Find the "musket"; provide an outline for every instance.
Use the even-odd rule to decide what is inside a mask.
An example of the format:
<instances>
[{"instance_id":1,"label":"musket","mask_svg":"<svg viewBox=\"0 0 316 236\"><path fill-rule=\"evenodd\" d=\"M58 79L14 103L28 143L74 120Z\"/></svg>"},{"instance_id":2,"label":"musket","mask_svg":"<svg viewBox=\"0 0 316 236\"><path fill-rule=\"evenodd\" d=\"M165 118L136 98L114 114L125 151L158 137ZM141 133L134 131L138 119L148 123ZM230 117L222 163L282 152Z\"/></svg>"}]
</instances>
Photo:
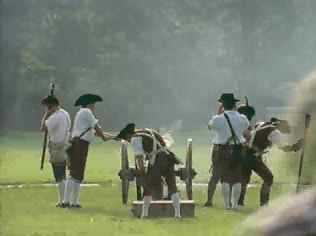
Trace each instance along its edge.
<instances>
[{"instance_id":1,"label":"musket","mask_svg":"<svg viewBox=\"0 0 316 236\"><path fill-rule=\"evenodd\" d=\"M42 151L41 160L40 170L43 170L45 157L46 149L47 145L48 133L47 129L45 129L43 143ZM50 95L54 95L55 85L52 81L50 84Z\"/></svg>"},{"instance_id":2,"label":"musket","mask_svg":"<svg viewBox=\"0 0 316 236\"><path fill-rule=\"evenodd\" d=\"M246 106L249 106L248 98L249 97L245 96L245 102Z\"/></svg>"},{"instance_id":3,"label":"musket","mask_svg":"<svg viewBox=\"0 0 316 236\"><path fill-rule=\"evenodd\" d=\"M298 174L298 178L296 190L297 194L299 192L299 188L301 180L303 165L304 156L305 152L306 141L307 139L307 135L310 124L311 119L311 115L309 114L305 114L305 122L304 133L304 137L302 149L300 157L300 161Z\"/></svg>"}]
</instances>

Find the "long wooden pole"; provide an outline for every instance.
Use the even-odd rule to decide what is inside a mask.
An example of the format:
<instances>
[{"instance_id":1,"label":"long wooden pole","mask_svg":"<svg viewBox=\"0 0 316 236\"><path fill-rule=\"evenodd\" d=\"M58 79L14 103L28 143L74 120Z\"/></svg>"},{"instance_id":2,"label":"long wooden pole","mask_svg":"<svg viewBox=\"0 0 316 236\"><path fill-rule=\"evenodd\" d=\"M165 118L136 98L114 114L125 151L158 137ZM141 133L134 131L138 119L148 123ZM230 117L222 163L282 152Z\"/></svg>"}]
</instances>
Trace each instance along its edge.
<instances>
[{"instance_id":1,"label":"long wooden pole","mask_svg":"<svg viewBox=\"0 0 316 236\"><path fill-rule=\"evenodd\" d=\"M40 170L43 170L45 158L46 148L47 146L48 132L49 131L45 130L43 142L42 151L41 159ZM50 95L54 95L55 85L53 82L50 85Z\"/></svg>"},{"instance_id":2,"label":"long wooden pole","mask_svg":"<svg viewBox=\"0 0 316 236\"><path fill-rule=\"evenodd\" d=\"M296 190L297 194L299 192L299 188L301 183L301 179L303 167L304 156L305 154L305 149L307 137L307 135L310 124L311 119L311 115L309 114L305 114L305 119L304 136L303 145L300 157L299 169L298 174L298 178Z\"/></svg>"}]
</instances>

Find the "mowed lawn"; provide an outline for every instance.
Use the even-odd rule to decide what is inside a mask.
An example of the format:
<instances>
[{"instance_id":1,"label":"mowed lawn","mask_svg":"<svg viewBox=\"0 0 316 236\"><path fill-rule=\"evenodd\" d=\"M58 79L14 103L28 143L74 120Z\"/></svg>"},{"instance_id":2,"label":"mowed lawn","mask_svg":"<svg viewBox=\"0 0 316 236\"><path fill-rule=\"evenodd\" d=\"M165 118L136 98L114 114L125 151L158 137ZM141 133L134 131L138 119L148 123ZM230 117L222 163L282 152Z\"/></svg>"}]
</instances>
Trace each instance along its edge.
<instances>
[{"instance_id":1,"label":"mowed lawn","mask_svg":"<svg viewBox=\"0 0 316 236\"><path fill-rule=\"evenodd\" d=\"M128 206L122 206L121 202L119 185L108 184L101 187L83 187L81 193L81 202L84 208L77 210L55 208L56 194L56 189L52 187L35 187L0 189L1 197L1 211L0 236L68 236L89 235L98 236L104 235L117 236L133 235L141 236L158 235L156 236L167 235L198 236L213 235L217 236L234 235L239 229L241 222L251 213L257 209L258 199L258 189L254 188L249 189L249 193L247 201L247 206L238 212L234 211L228 211L223 209L220 191L217 191L215 198L215 208L204 208L202 205L205 199L206 189L195 188L194 197L197 204L196 209L196 217L188 219L176 220L172 218L168 219L153 219L143 220L135 218L131 215L130 208L130 204L135 195L134 187L130 192L130 201ZM283 189L274 189L273 193L273 197L279 195Z\"/></svg>"},{"instance_id":2,"label":"mowed lawn","mask_svg":"<svg viewBox=\"0 0 316 236\"><path fill-rule=\"evenodd\" d=\"M55 208L57 195L55 187L38 187L8 188L3 185L18 183L22 184L52 182L52 174L49 163L45 163L44 171L39 171L42 140L42 135L37 133L21 133L0 138L0 191L0 236L7 236L27 235L34 236L44 235L51 236L100 235L184 235L233 235L238 232L241 222L258 208L259 187L250 188L247 197L247 205L239 212L224 210L220 190L215 193L215 208L203 208L206 195L206 186L200 186L194 187L194 199L196 203L196 217L192 219L175 220L171 219L152 219L143 221L132 217L130 212L131 202L135 197L135 192L133 184L130 188L129 206L122 206L119 180L117 173L120 167L120 144L113 142L97 142L91 146L86 173L86 182L95 183L100 183L102 187L83 187L81 193L81 201L83 208L79 210L72 210ZM198 132L187 132L175 134L176 143L173 149L183 160L185 155L185 142L188 137L193 137L193 163L199 174L194 182L206 182L208 178L208 172L210 163L208 133L200 131ZM275 180L282 182L295 182L295 174L285 168L283 161L290 158L273 151L269 156L268 164L272 166L275 174ZM295 189L292 187L275 185L272 192L272 199ZM297 156L291 155L291 160L295 166ZM185 198L185 192L181 188L181 195ZM133 160L130 150L130 161L132 164ZM255 176L253 180L259 180Z\"/></svg>"}]
</instances>

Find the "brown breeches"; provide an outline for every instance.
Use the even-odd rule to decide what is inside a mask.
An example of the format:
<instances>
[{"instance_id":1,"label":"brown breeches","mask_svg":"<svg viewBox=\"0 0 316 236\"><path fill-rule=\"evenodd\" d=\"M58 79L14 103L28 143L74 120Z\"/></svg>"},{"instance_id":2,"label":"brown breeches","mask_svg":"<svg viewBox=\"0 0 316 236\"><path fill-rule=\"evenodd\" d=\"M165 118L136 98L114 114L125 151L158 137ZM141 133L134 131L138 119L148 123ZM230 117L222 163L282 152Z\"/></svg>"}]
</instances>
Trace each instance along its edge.
<instances>
[{"instance_id":1,"label":"brown breeches","mask_svg":"<svg viewBox=\"0 0 316 236\"><path fill-rule=\"evenodd\" d=\"M231 145L214 145L213 150L212 156L213 166L214 169L212 173L220 177L221 182L229 183L230 184L241 183L242 181L242 177L241 172L242 166L241 162L237 160L232 156L233 146Z\"/></svg>"},{"instance_id":2,"label":"brown breeches","mask_svg":"<svg viewBox=\"0 0 316 236\"><path fill-rule=\"evenodd\" d=\"M54 163L50 164L52 165L53 172L55 179L56 183L58 183L62 181L66 178L66 161L59 163Z\"/></svg>"},{"instance_id":3,"label":"brown breeches","mask_svg":"<svg viewBox=\"0 0 316 236\"><path fill-rule=\"evenodd\" d=\"M88 154L89 142L82 140L78 138L73 138L72 143L72 153L70 157L69 169L70 171L70 176L75 179L81 182L83 181L84 177L85 167Z\"/></svg>"},{"instance_id":4,"label":"brown breeches","mask_svg":"<svg viewBox=\"0 0 316 236\"><path fill-rule=\"evenodd\" d=\"M221 176L220 171L219 159L217 154L213 149L212 154L212 158L211 171L211 175L208 184L208 195L207 200L208 202L212 202L213 200L213 198L216 188L217 185L220 180Z\"/></svg>"},{"instance_id":5,"label":"brown breeches","mask_svg":"<svg viewBox=\"0 0 316 236\"><path fill-rule=\"evenodd\" d=\"M249 183L250 181L251 175L251 171L254 171L257 175L261 177L264 182L268 185L272 185L273 181L273 177L272 173L265 163L263 162L262 157L256 157L254 165L251 169L247 168L244 168L243 173L243 182Z\"/></svg>"},{"instance_id":6,"label":"brown breeches","mask_svg":"<svg viewBox=\"0 0 316 236\"><path fill-rule=\"evenodd\" d=\"M175 193L177 192L176 179L176 177L174 171L174 159L169 157L169 154L168 154L164 152L159 152L156 157L155 164L151 167L149 167L148 171L143 178L144 197L145 196L147 196L152 195L153 191L157 191L157 190L161 189L162 183L162 177L164 177L166 181L168 188L168 190L170 194Z\"/></svg>"},{"instance_id":7,"label":"brown breeches","mask_svg":"<svg viewBox=\"0 0 316 236\"><path fill-rule=\"evenodd\" d=\"M261 156L259 157L254 157L254 156L251 158L255 158L254 161L253 165L251 168L243 167L242 174L243 175L242 188L241 198L240 201L243 202L246 192L247 185L250 181L251 175L253 170L258 176L260 176L263 181L260 192L260 205L265 205L269 200L270 195L271 187L273 183L273 175L271 171L263 161Z\"/></svg>"}]
</instances>

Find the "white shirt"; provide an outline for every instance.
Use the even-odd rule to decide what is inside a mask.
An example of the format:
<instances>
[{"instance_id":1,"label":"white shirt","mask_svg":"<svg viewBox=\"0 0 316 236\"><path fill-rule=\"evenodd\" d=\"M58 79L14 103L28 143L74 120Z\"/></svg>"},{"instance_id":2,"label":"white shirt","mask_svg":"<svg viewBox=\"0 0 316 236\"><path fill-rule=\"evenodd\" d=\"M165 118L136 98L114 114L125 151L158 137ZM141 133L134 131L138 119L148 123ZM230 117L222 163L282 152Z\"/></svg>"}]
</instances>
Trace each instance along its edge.
<instances>
[{"instance_id":1,"label":"white shirt","mask_svg":"<svg viewBox=\"0 0 316 236\"><path fill-rule=\"evenodd\" d=\"M271 144L276 146L279 148L281 148L288 144L285 141L285 136L282 132L277 129L275 129L268 135L267 139L271 142ZM261 123L257 123L256 129L252 130L251 132L250 147L252 147L254 139L255 139L257 131L261 129L264 129L272 126L273 125L266 126L262 126L266 123L263 122L259 122Z\"/></svg>"},{"instance_id":2,"label":"white shirt","mask_svg":"<svg viewBox=\"0 0 316 236\"><path fill-rule=\"evenodd\" d=\"M57 110L45 121L45 124L47 128L49 137L49 140L54 143L65 143L68 141L71 124L70 116L69 116L68 112L61 108Z\"/></svg>"},{"instance_id":3,"label":"white shirt","mask_svg":"<svg viewBox=\"0 0 316 236\"><path fill-rule=\"evenodd\" d=\"M91 110L88 108L80 108L75 117L73 129L72 134L72 138L74 137L78 137L89 128L91 128L87 133L80 138L90 143L94 140L95 136L94 132L95 132L94 128L98 122Z\"/></svg>"},{"instance_id":4,"label":"white shirt","mask_svg":"<svg viewBox=\"0 0 316 236\"><path fill-rule=\"evenodd\" d=\"M213 136L212 143L215 144L227 144L229 138L233 136L232 135L228 122L225 117L224 114L219 114L221 115L216 115L212 117L208 124L209 129L213 132ZM236 141L239 143L243 143L245 142L245 138L243 136L243 132L247 129L249 125L249 121L248 120L245 116L241 114L236 111L225 111L224 113L228 115L229 118L236 135L238 140ZM232 144L234 143L229 143Z\"/></svg>"},{"instance_id":5,"label":"white shirt","mask_svg":"<svg viewBox=\"0 0 316 236\"><path fill-rule=\"evenodd\" d=\"M284 135L278 130L276 129L274 130L269 134L268 139L272 144L273 145L275 145L280 148L285 146L286 144Z\"/></svg>"},{"instance_id":6,"label":"white shirt","mask_svg":"<svg viewBox=\"0 0 316 236\"><path fill-rule=\"evenodd\" d=\"M131 139L131 142L130 142L132 146L134 153L135 156L144 155L145 155L145 150L144 152L142 141L142 137L138 137L140 136L136 137L132 137Z\"/></svg>"}]
</instances>

